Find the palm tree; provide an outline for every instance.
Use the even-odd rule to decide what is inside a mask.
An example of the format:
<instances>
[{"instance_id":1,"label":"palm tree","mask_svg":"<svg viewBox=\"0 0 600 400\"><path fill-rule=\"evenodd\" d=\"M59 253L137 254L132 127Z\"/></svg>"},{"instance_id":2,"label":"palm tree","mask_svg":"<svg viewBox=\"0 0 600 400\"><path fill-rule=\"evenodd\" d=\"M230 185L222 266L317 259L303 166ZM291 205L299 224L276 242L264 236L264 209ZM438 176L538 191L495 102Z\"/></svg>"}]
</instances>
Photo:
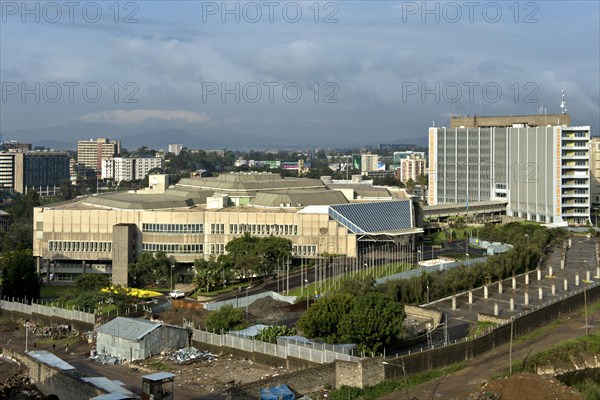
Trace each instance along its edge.
<instances>
[{"instance_id":1,"label":"palm tree","mask_svg":"<svg viewBox=\"0 0 600 400\"><path fill-rule=\"evenodd\" d=\"M412 194L416 186L415 181L411 178L409 178L405 184L406 189L409 194Z\"/></svg>"},{"instance_id":2,"label":"palm tree","mask_svg":"<svg viewBox=\"0 0 600 400\"><path fill-rule=\"evenodd\" d=\"M426 175L422 173L418 176L417 181L421 188L422 200L424 203L425 201L425 189L428 183L428 179Z\"/></svg>"}]
</instances>

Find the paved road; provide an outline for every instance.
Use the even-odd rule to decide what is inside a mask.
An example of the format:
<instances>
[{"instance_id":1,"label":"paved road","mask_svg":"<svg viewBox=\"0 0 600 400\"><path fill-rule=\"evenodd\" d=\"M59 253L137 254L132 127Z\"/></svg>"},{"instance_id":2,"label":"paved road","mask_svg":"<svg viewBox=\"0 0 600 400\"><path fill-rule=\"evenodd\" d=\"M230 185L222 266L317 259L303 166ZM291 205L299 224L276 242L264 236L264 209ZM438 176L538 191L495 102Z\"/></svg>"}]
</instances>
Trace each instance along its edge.
<instances>
[{"instance_id":1,"label":"paved road","mask_svg":"<svg viewBox=\"0 0 600 400\"><path fill-rule=\"evenodd\" d=\"M467 367L459 371L423 384L409 391L410 398L425 399L443 399L466 398L472 393L480 390L483 383L508 367L509 357L509 344L496 348L496 349L479 358L468 363ZM566 316L561 319L562 323L544 334L525 342L513 344L513 361L518 361L551 347L562 341L580 337L586 335L584 312L580 311ZM593 326L588 334L600 334L600 309L587 317ZM406 397L405 391L392 393L380 398L387 400L393 400Z\"/></svg>"}]
</instances>

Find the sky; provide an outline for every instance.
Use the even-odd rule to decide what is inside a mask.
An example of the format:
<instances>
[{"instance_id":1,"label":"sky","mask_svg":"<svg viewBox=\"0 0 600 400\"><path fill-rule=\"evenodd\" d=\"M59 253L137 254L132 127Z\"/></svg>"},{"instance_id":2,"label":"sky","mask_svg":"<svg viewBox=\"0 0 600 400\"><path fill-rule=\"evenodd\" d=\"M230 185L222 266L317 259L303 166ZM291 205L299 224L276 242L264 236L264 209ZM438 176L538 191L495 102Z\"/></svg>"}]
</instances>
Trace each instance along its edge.
<instances>
[{"instance_id":1,"label":"sky","mask_svg":"<svg viewBox=\"0 0 600 400\"><path fill-rule=\"evenodd\" d=\"M461 1L455 2L357 1L145 1L48 2L0 0L0 131L6 139L35 140L50 139L69 141L88 125L101 124L108 130L105 136L114 137L167 128L180 129L202 137L231 138L230 149L241 136L280 143L351 146L359 144L398 143L426 135L430 126L449 126L450 115L510 115L560 112L561 92L564 88L572 125L592 125L592 134L597 136L600 125L600 1ZM64 138L55 129L64 128Z\"/></svg>"}]
</instances>

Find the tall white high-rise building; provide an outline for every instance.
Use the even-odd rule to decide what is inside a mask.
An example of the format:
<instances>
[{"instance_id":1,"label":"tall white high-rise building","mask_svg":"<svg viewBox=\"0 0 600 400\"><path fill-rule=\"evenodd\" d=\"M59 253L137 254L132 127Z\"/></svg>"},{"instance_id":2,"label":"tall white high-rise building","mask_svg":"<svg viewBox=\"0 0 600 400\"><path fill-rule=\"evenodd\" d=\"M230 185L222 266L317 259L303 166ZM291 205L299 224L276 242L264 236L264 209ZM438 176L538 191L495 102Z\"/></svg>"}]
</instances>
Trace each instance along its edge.
<instances>
[{"instance_id":1,"label":"tall white high-rise building","mask_svg":"<svg viewBox=\"0 0 600 400\"><path fill-rule=\"evenodd\" d=\"M464 203L504 198L508 200L507 215L547 223L567 223L571 225L586 224L590 222L590 147L590 126L571 127L564 125L529 126L525 124L515 124L509 127L483 127L429 128L429 204Z\"/></svg>"},{"instance_id":2,"label":"tall white high-rise building","mask_svg":"<svg viewBox=\"0 0 600 400\"><path fill-rule=\"evenodd\" d=\"M102 160L102 179L113 179L117 182L123 181L138 180L144 179L153 168L164 168L164 159L161 157L141 157L135 158L115 157Z\"/></svg>"}]
</instances>

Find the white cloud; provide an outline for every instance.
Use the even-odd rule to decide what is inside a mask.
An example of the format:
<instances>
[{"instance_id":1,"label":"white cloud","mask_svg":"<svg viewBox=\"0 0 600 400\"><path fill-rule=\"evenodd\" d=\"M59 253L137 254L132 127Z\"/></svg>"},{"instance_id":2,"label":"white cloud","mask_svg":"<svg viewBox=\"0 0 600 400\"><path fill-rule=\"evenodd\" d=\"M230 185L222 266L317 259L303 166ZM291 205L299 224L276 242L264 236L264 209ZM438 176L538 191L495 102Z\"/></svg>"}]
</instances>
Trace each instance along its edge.
<instances>
[{"instance_id":1,"label":"white cloud","mask_svg":"<svg viewBox=\"0 0 600 400\"><path fill-rule=\"evenodd\" d=\"M197 113L181 110L142 109L136 110L123 110L105 111L86 114L76 119L86 122L95 123L113 123L123 125L135 125L143 122L147 120L162 120L173 121L178 120L190 123L203 123L209 121L210 117L203 113Z\"/></svg>"}]
</instances>

